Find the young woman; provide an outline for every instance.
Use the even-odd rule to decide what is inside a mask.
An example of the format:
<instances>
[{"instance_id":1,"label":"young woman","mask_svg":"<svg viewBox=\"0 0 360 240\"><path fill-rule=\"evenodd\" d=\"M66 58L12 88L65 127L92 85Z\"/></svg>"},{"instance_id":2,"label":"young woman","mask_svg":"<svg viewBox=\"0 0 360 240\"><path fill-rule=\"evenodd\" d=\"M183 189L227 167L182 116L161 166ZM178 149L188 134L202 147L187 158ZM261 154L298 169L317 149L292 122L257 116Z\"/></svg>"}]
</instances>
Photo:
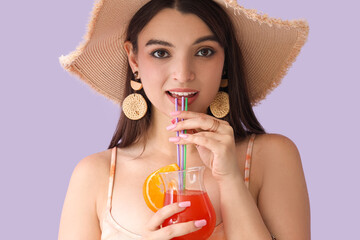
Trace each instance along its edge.
<instances>
[{"instance_id":1,"label":"young woman","mask_svg":"<svg viewBox=\"0 0 360 240\"><path fill-rule=\"evenodd\" d=\"M78 75L93 88L113 101L122 104L122 113L116 130L108 150L88 156L79 162L71 178L62 213L59 235L59 239L169 239L196 231L208 223L204 220L198 219L161 228L162 222L167 218L186 209L192 202L177 203L165 206L154 214L146 205L142 193L143 184L148 175L162 167L176 162L176 144L187 144L188 168L195 166L207 166L204 177L205 187L216 212L216 229L209 239L310 239L310 215L308 195L299 153L294 143L284 136L266 133L254 115L252 107L266 96L280 81L306 41L308 28L305 21L283 21L262 16L253 11L242 8L233 2L220 0L163 0L141 1L103 0L96 4L85 42L72 54L61 58L61 62L66 69ZM186 96L189 102L189 111L174 111L175 98ZM176 136L175 131L188 130L187 134ZM177 124L174 118L185 119Z\"/></svg>"}]
</instances>

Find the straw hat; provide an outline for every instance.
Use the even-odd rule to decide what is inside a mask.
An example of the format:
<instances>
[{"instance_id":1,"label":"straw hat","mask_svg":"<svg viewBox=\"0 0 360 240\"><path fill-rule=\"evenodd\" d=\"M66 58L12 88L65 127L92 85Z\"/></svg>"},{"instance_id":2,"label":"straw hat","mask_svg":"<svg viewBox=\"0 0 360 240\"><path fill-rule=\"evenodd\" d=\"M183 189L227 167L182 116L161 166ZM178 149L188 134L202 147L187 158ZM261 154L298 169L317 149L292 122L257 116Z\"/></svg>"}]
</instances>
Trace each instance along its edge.
<instances>
[{"instance_id":1,"label":"straw hat","mask_svg":"<svg viewBox=\"0 0 360 240\"><path fill-rule=\"evenodd\" d=\"M245 77L248 84L251 104L255 105L265 98L267 94L277 87L298 55L308 36L309 28L306 20L298 20L286 21L269 17L265 14L259 14L255 9L247 9L237 4L236 0L215 0L226 11L233 23L239 45L243 55ZM60 63L66 70L78 76L95 90L117 104L121 104L124 98L123 94L128 66L127 56L123 46L126 28L132 17L148 0L98 0L95 4L87 32L82 43L78 46L76 50L65 56L60 56Z\"/></svg>"}]
</instances>

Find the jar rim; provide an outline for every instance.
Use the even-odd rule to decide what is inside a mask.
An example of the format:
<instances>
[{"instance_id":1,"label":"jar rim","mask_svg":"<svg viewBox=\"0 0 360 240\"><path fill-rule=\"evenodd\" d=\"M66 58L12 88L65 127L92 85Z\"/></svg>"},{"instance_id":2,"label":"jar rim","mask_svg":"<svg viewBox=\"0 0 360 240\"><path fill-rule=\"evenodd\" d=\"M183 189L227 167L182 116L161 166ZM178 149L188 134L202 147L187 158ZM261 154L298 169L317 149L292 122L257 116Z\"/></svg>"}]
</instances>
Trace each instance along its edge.
<instances>
[{"instance_id":1,"label":"jar rim","mask_svg":"<svg viewBox=\"0 0 360 240\"><path fill-rule=\"evenodd\" d=\"M187 173L192 172L199 171L199 172L204 170L205 168L205 166L194 166L196 167L187 168L183 170L179 170L167 172L159 172L159 174L164 175L176 173L183 173L183 172Z\"/></svg>"}]
</instances>

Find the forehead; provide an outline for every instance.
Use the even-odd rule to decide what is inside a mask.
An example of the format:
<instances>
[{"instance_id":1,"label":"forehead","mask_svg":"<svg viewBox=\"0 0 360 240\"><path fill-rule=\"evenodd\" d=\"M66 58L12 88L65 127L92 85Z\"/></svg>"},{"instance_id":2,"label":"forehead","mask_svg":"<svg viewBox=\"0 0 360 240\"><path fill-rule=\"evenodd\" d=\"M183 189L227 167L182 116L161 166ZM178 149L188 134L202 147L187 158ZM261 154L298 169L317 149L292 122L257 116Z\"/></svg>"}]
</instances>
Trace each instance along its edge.
<instances>
[{"instance_id":1,"label":"forehead","mask_svg":"<svg viewBox=\"0 0 360 240\"><path fill-rule=\"evenodd\" d=\"M152 38L155 38L170 41L175 43L180 41L183 42L192 42L200 37L211 35L213 34L209 27L197 16L193 14L182 13L174 9L163 9L157 14L153 17L140 33L138 41L140 44Z\"/></svg>"}]
</instances>

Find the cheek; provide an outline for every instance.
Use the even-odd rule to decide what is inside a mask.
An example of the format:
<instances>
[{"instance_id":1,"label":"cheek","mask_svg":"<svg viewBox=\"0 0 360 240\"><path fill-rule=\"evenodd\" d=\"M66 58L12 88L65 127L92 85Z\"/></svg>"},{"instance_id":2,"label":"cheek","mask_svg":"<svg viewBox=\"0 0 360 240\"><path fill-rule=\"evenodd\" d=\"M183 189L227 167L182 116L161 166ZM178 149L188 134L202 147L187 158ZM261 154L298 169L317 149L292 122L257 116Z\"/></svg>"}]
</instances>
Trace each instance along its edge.
<instances>
[{"instance_id":1,"label":"cheek","mask_svg":"<svg viewBox=\"0 0 360 240\"><path fill-rule=\"evenodd\" d=\"M154 98L154 96L159 96L159 95L162 90L162 84L156 76L156 75L148 73L146 73L142 79L141 79L145 93L150 100L152 103L152 101Z\"/></svg>"},{"instance_id":2,"label":"cheek","mask_svg":"<svg viewBox=\"0 0 360 240\"><path fill-rule=\"evenodd\" d=\"M207 106L211 104L219 90L220 81L221 81L220 77L209 76L207 79L206 83L203 84L202 92L204 93L203 100L204 98L205 104Z\"/></svg>"},{"instance_id":3,"label":"cheek","mask_svg":"<svg viewBox=\"0 0 360 240\"><path fill-rule=\"evenodd\" d=\"M147 76L156 76L159 72L159 71L156 65L152 59L150 55L149 57L148 54L144 53L143 54L139 54L138 57L139 72L140 76L144 77Z\"/></svg>"},{"instance_id":4,"label":"cheek","mask_svg":"<svg viewBox=\"0 0 360 240\"><path fill-rule=\"evenodd\" d=\"M223 68L223 62L222 58L220 58L216 60L218 61L214 61L203 66L201 66L201 71L200 71L202 76L198 79L202 79L202 87L201 91L203 92L203 96L202 97L204 105L205 105L209 106L214 99L219 90L220 85L222 76Z\"/></svg>"},{"instance_id":5,"label":"cheek","mask_svg":"<svg viewBox=\"0 0 360 240\"><path fill-rule=\"evenodd\" d=\"M198 77L204 81L202 85L208 89L213 89L212 93L213 92L218 92L221 81L223 69L223 62L221 61L214 61L209 64L204 65L200 67L199 75L200 73L202 77Z\"/></svg>"},{"instance_id":6,"label":"cheek","mask_svg":"<svg viewBox=\"0 0 360 240\"><path fill-rule=\"evenodd\" d=\"M199 66L201 71L201 74L207 78L211 81L211 84L216 84L220 85L220 83L223 71L224 63L224 54L223 52L219 52L209 61L207 61L201 62Z\"/></svg>"},{"instance_id":7,"label":"cheek","mask_svg":"<svg viewBox=\"0 0 360 240\"><path fill-rule=\"evenodd\" d=\"M164 75L164 71L160 68L163 67L158 63L148 54L143 54L138 56L139 72L143 86L144 91L149 100L156 105L156 102L159 101L161 95L162 95L163 91L164 79L165 79Z\"/></svg>"}]
</instances>

